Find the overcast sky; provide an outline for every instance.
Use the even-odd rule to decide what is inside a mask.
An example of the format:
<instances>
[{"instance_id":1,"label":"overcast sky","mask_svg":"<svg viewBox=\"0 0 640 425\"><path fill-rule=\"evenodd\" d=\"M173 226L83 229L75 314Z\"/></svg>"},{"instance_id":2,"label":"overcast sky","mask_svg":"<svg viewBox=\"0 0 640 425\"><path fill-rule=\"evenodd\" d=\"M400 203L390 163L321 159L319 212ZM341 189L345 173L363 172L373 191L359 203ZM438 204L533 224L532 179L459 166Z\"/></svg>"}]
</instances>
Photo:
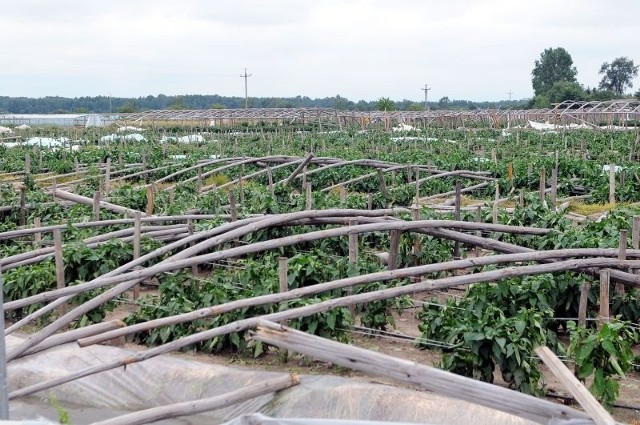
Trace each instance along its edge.
<instances>
[{"instance_id":1,"label":"overcast sky","mask_svg":"<svg viewBox=\"0 0 640 425\"><path fill-rule=\"evenodd\" d=\"M597 86L599 65L624 55L640 64L639 28L640 0L444 0L233 0L107 0L57 1L10 0L3 2L0 17L0 95L37 97L55 95L75 97L102 95L129 97L163 94L218 94L228 96L244 96L244 82L240 75L247 67L250 96L290 97L300 95L314 98L340 95L353 100L382 98L424 100L422 87L428 83L430 101L446 96L452 99L487 100L507 99L509 90L516 99L532 97L531 72L535 60L546 47L566 47L578 69L578 81L587 86ZM634 92L640 85L640 79L635 79Z\"/></svg>"}]
</instances>

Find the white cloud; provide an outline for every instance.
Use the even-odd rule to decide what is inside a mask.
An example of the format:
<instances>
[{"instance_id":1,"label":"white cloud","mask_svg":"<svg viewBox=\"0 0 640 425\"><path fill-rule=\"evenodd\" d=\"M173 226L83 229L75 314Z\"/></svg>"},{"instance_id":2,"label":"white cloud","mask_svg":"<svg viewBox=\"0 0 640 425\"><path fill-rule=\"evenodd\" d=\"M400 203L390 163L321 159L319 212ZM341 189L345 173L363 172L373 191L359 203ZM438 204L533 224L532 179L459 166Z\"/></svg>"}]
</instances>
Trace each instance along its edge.
<instances>
[{"instance_id":1,"label":"white cloud","mask_svg":"<svg viewBox=\"0 0 640 425\"><path fill-rule=\"evenodd\" d=\"M242 95L244 86L240 74L246 65L250 74L250 94L258 96L296 96L324 97L339 94L354 100L382 97L422 99L421 87L427 82L433 89L429 94L432 99L443 97L479 100L506 98L510 89L517 98L532 96L530 74L534 61L545 48L563 46L571 53L579 72L578 78L584 85L597 86L600 63L625 55L640 63L636 40L637 18L640 6L637 0L621 0L612 4L596 0L532 1L484 0L421 1L417 0L326 0L322 1L264 0L211 1L199 0L114 1L100 2L95 0L43 2L26 0L4 4L0 20L4 40L0 48L0 95L42 96L47 95L82 96L87 95L142 96L150 94L218 93L224 95Z\"/></svg>"}]
</instances>

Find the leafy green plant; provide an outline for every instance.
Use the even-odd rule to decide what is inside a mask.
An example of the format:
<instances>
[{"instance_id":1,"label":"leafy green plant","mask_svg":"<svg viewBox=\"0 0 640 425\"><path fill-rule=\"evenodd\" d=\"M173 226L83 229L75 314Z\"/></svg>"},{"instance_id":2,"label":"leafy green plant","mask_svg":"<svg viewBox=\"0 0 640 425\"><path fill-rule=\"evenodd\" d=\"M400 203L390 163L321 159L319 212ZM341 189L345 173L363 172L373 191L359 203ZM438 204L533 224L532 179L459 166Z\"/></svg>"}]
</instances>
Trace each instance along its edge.
<instances>
[{"instance_id":1,"label":"leafy green plant","mask_svg":"<svg viewBox=\"0 0 640 425\"><path fill-rule=\"evenodd\" d=\"M590 390L594 396L606 406L611 407L619 395L619 386L618 379L625 377L625 373L632 369L634 357L631 347L632 343L637 342L637 335L630 331L627 322L615 321L603 324L600 330L579 326L574 322L569 322L569 328L571 332L571 337L568 354L576 363L576 373L579 379L584 380L593 376L593 380L590 386Z\"/></svg>"}]
</instances>

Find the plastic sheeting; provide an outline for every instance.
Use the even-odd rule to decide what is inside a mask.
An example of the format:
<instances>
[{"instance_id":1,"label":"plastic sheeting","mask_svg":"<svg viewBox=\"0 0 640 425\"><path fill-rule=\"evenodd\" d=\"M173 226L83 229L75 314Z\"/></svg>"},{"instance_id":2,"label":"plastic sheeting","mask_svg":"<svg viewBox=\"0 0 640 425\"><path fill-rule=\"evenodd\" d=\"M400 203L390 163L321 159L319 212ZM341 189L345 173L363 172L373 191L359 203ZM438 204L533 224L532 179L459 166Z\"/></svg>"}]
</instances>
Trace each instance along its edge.
<instances>
[{"instance_id":1,"label":"plastic sheeting","mask_svg":"<svg viewBox=\"0 0 640 425\"><path fill-rule=\"evenodd\" d=\"M257 413L255 414L244 415L224 424L225 425L388 425L388 422L374 421L360 421L328 419L293 418L274 418ZM410 425L410 423L403 423L397 422L393 425Z\"/></svg>"},{"instance_id":2,"label":"plastic sheeting","mask_svg":"<svg viewBox=\"0 0 640 425\"><path fill-rule=\"evenodd\" d=\"M122 138L123 138L128 141L144 141L145 139L143 135L138 133L131 133L133 134L122 135L112 134L101 137L100 140L102 142L109 142L118 141Z\"/></svg>"},{"instance_id":3,"label":"plastic sheeting","mask_svg":"<svg viewBox=\"0 0 640 425\"><path fill-rule=\"evenodd\" d=\"M222 423L250 413L262 413L273 417L381 421L443 424L530 424L531 422L491 409L425 392L333 376L301 376L301 384L279 393L266 395L212 412L192 417L186 422L172 423ZM282 373L233 368L166 355L87 377L36 394L34 401L47 404L52 394L64 408L69 403L117 415L126 412L219 395L257 383ZM101 346L79 347L75 344L67 344L33 355L11 361L8 366L9 385L10 391L66 375L77 370L123 358L134 353L117 347ZM6 337L9 348L21 340L11 335ZM83 423L82 418L76 419L72 415L71 420L78 425Z\"/></svg>"}]
</instances>

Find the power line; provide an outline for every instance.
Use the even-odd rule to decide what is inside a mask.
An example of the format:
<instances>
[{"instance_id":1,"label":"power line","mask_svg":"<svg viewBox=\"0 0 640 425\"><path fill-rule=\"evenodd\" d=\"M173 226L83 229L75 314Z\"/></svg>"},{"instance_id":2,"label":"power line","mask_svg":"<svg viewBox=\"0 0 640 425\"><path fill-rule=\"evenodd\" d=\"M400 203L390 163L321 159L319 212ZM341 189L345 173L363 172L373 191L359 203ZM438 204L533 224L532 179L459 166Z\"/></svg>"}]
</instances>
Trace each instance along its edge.
<instances>
[{"instance_id":1,"label":"power line","mask_svg":"<svg viewBox=\"0 0 640 425\"><path fill-rule=\"evenodd\" d=\"M507 93L509 96L509 101L513 100L512 99L512 95L515 94L511 91L507 92Z\"/></svg>"},{"instance_id":2,"label":"power line","mask_svg":"<svg viewBox=\"0 0 640 425\"><path fill-rule=\"evenodd\" d=\"M428 101L428 91L432 89L426 84L425 84L424 88L420 89L423 90L425 93L424 109L425 111L429 110Z\"/></svg>"},{"instance_id":3,"label":"power line","mask_svg":"<svg viewBox=\"0 0 640 425\"><path fill-rule=\"evenodd\" d=\"M241 74L240 77L245 79L245 109L248 109L248 83L247 81L251 74L247 74L247 70L245 67L244 71L244 75Z\"/></svg>"}]
</instances>

